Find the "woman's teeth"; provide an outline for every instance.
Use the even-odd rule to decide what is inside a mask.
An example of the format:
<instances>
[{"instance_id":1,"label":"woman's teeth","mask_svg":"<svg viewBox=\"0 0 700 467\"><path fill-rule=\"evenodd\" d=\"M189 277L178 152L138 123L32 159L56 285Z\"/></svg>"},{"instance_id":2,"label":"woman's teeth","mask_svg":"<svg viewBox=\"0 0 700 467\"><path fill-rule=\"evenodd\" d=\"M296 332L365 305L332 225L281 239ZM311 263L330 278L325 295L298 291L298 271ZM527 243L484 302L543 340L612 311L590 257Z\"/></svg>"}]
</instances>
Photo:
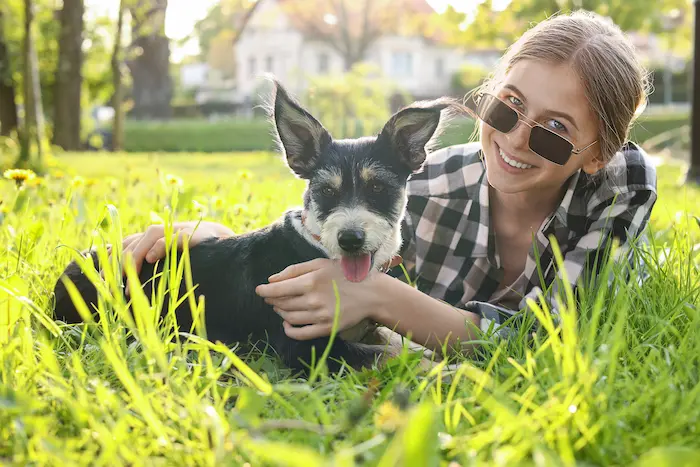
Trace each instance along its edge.
<instances>
[{"instance_id":1,"label":"woman's teeth","mask_svg":"<svg viewBox=\"0 0 700 467\"><path fill-rule=\"evenodd\" d=\"M510 158L499 148L499 153L502 159L509 165L516 168L523 169L527 169L535 167L533 165L521 163Z\"/></svg>"}]
</instances>

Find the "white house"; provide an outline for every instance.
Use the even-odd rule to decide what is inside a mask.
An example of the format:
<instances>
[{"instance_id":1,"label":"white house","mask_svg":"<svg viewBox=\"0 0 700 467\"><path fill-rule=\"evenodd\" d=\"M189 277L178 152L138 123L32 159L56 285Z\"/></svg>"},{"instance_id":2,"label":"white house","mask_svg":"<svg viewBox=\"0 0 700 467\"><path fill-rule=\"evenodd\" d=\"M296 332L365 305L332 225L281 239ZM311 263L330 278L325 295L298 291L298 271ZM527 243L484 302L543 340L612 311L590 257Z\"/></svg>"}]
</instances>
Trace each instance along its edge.
<instances>
[{"instance_id":1,"label":"white house","mask_svg":"<svg viewBox=\"0 0 700 467\"><path fill-rule=\"evenodd\" d=\"M236 65L236 87L239 102L249 102L255 99L261 82L260 77L267 72L273 74L292 92L300 96L304 91L309 76L339 73L344 70L343 56L330 45L315 38L298 18L290 17L290 10L283 7L284 0L258 0L243 22L234 44ZM500 55L499 51L484 51L475 53L442 45L437 41L414 35L387 34L376 39L369 48L363 62L376 66L385 79L390 79L404 91L416 98L438 97L449 92L452 74L462 65L468 62L482 64L487 67L493 66ZM431 14L434 10L423 0L402 0L418 13ZM333 16L319 11L319 21L325 21L324 27L333 26L335 20Z\"/></svg>"},{"instance_id":2,"label":"white house","mask_svg":"<svg viewBox=\"0 0 700 467\"><path fill-rule=\"evenodd\" d=\"M180 68L180 82L183 89L196 89L206 84L208 79L209 67L206 63L193 63L189 64L183 64Z\"/></svg>"}]
</instances>

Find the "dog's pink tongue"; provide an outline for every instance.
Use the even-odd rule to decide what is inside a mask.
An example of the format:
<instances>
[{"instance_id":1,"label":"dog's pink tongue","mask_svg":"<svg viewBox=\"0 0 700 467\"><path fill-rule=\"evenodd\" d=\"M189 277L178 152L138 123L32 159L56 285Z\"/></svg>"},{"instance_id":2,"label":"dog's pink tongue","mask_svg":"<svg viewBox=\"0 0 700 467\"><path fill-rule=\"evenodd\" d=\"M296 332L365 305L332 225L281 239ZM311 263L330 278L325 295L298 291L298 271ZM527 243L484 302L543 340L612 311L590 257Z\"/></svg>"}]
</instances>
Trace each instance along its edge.
<instances>
[{"instance_id":1,"label":"dog's pink tongue","mask_svg":"<svg viewBox=\"0 0 700 467\"><path fill-rule=\"evenodd\" d=\"M360 282L366 278L370 270L371 264L371 257L368 253L360 256L342 256L341 260L341 264L345 278L352 282Z\"/></svg>"}]
</instances>

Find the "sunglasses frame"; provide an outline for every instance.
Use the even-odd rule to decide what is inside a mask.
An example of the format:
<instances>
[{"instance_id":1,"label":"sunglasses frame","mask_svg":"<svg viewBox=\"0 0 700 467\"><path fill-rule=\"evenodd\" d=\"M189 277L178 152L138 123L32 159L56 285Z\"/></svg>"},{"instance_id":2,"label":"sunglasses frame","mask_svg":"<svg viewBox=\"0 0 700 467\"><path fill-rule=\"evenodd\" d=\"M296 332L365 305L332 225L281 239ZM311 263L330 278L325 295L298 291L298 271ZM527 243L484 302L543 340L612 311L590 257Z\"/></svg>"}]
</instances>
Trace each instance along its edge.
<instances>
[{"instance_id":1,"label":"sunglasses frame","mask_svg":"<svg viewBox=\"0 0 700 467\"><path fill-rule=\"evenodd\" d=\"M570 153L567 157L565 163L561 164L543 156L532 149L530 145L530 140L532 133L528 138L528 147L532 152L545 159L558 165L565 165L573 154L578 155L598 142L598 139L581 148L576 148L572 141L537 122L531 119L518 110L513 108L497 96L488 92L481 92L471 99L474 103L474 108L466 105L467 110L477 119L484 121L478 114L477 110L482 98L488 96L497 100L511 111L515 112L518 117L516 122L510 130L505 132L495 128L494 129L505 134L512 132L517 126L521 122L528 126L531 130L535 127L539 127L559 138L567 142L571 147Z\"/></svg>"}]
</instances>

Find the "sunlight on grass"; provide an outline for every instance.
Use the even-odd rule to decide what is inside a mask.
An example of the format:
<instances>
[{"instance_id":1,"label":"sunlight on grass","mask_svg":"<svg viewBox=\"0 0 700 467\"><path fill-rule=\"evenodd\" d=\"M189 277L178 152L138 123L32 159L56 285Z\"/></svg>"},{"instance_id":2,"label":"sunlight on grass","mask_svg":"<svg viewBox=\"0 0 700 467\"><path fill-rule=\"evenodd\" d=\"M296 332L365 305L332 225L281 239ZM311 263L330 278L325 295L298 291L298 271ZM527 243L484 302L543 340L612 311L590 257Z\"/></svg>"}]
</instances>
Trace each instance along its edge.
<instances>
[{"instance_id":1,"label":"sunlight on grass","mask_svg":"<svg viewBox=\"0 0 700 467\"><path fill-rule=\"evenodd\" d=\"M133 293L134 320L128 313L113 270L102 283L95 270L85 269L101 286L105 298L99 306L100 322L70 327L50 320L53 281L77 252L94 245L106 259L105 245L156 222L198 219L220 221L239 233L264 226L301 201L304 184L290 175L278 156L260 152L243 155L67 154L52 162L49 176L2 179L0 213L3 245L0 302L0 460L11 464L92 465L362 465L405 466L490 464L495 465L700 465L700 220L700 190L677 185L683 170L677 165L659 166L659 200L651 218L651 245L635 253L649 264L646 281L626 280L611 263L603 276L613 280L590 288L575 302L571 294L560 297L560 323L554 324L547 309L533 302L539 329L535 334L505 341L486 335L478 359L458 359L419 371L417 359L404 354L379 371L345 372L335 379L319 369L311 381L295 378L260 346L250 353L205 340L200 320L195 329L176 329L172 315L159 322L155 311L160 300L191 300L206 312L193 294L178 298L160 289L152 306L142 292ZM182 262L170 266L167 286L176 289L180 280L190 284L186 254Z\"/></svg>"}]
</instances>

